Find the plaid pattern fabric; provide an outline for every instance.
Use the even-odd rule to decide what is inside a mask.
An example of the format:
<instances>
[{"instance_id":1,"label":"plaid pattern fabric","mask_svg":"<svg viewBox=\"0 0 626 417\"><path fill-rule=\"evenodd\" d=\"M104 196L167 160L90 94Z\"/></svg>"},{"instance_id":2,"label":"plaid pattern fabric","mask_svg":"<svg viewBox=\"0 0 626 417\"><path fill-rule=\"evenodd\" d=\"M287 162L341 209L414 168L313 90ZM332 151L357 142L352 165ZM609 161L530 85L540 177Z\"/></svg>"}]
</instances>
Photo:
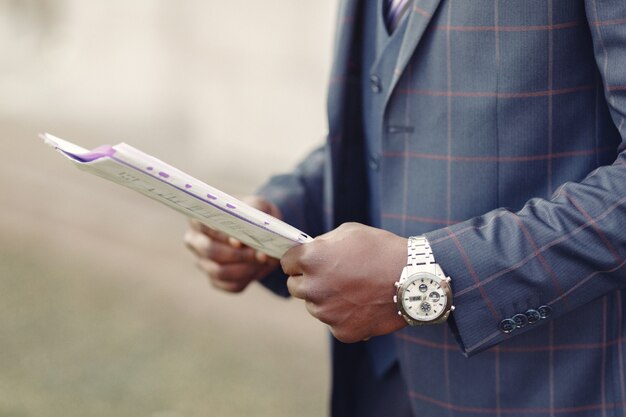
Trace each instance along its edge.
<instances>
[{"instance_id":1,"label":"plaid pattern fabric","mask_svg":"<svg viewBox=\"0 0 626 417\"><path fill-rule=\"evenodd\" d=\"M626 4L620 0L417 0L410 11L403 46L395 62L383 62L371 69L359 69L354 50L359 48L357 0L342 1L328 106L330 133L326 147L317 151L292 174L274 179L262 192L277 202L290 222L314 234L360 214L353 208L362 189L358 115L353 111L359 76L376 75L377 89L385 96L386 107L380 118L382 153L368 156L383 177L382 227L404 236L426 233L438 261L452 278L456 308L449 325L405 329L397 334L397 350L416 416L626 416L624 285L626 281L626 148L624 120L626 116ZM552 315L506 334L498 329L501 320L549 305Z\"/></svg>"}]
</instances>

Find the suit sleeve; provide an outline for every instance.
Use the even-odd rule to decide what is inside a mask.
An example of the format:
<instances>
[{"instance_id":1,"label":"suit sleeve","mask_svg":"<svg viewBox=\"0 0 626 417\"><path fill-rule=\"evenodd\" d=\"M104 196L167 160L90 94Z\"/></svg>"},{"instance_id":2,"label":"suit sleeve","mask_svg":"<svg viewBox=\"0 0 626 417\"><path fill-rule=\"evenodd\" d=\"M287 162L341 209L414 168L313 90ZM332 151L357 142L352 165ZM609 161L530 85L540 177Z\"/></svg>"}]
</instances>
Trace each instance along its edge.
<instances>
[{"instance_id":1,"label":"suit sleeve","mask_svg":"<svg viewBox=\"0 0 626 417\"><path fill-rule=\"evenodd\" d=\"M294 171L288 174L278 175L271 178L268 183L261 187L257 194L276 204L280 210L284 221L312 236L317 236L323 232L323 179L326 154L323 146L312 152L298 165ZM286 277L279 268L260 282L276 293L285 297L289 295L286 285Z\"/></svg>"},{"instance_id":2,"label":"suit sleeve","mask_svg":"<svg viewBox=\"0 0 626 417\"><path fill-rule=\"evenodd\" d=\"M605 95L613 120L623 138L614 163L597 169L580 182L563 184L550 199L532 199L518 212L499 209L482 216L426 234L435 257L452 280L456 307L450 325L465 354L472 355L557 318L574 309L581 308L590 301L626 286L626 88L626 5L622 1L586 0L586 9L593 40L596 63L603 79ZM532 326L526 326L507 333L507 319L530 310L550 315Z\"/></svg>"}]
</instances>

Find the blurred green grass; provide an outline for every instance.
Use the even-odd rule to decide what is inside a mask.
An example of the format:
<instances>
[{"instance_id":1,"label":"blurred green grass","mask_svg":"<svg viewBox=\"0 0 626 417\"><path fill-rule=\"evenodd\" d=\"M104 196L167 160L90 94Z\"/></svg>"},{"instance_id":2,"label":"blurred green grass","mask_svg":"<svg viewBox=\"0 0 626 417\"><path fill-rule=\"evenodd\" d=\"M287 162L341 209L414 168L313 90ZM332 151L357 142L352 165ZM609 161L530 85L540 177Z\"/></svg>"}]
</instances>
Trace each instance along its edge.
<instances>
[{"instance_id":1,"label":"blurred green grass","mask_svg":"<svg viewBox=\"0 0 626 417\"><path fill-rule=\"evenodd\" d=\"M20 417L25 416L143 416L166 417L191 416L317 416L326 415L326 352L319 352L319 346L306 350L284 338L285 329L272 328L261 319L256 320L253 307L238 305L238 298L232 297L233 308L250 308L250 321L243 326L222 310L217 314L193 313L182 308L173 308L165 288L149 292L138 282L116 275L114 280L106 270L95 271L70 256L58 259L46 254L45 248L38 250L2 240L0 235L0 416Z\"/></svg>"}]
</instances>

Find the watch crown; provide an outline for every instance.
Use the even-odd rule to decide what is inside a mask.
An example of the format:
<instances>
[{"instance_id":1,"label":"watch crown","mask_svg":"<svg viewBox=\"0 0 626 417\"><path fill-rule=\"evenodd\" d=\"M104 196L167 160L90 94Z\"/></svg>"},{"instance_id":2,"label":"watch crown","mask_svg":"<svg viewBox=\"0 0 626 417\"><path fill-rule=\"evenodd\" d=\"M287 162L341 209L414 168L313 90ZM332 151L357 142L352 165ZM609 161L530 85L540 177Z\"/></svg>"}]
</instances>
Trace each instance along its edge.
<instances>
[{"instance_id":1,"label":"watch crown","mask_svg":"<svg viewBox=\"0 0 626 417\"><path fill-rule=\"evenodd\" d=\"M451 278L450 277L446 277L445 280L447 282L451 282Z\"/></svg>"},{"instance_id":2,"label":"watch crown","mask_svg":"<svg viewBox=\"0 0 626 417\"><path fill-rule=\"evenodd\" d=\"M397 288L401 287L400 286L400 281L399 283L398 281L394 283L394 286Z\"/></svg>"},{"instance_id":3,"label":"watch crown","mask_svg":"<svg viewBox=\"0 0 626 417\"><path fill-rule=\"evenodd\" d=\"M397 303L397 297L395 294L393 297L393 302L396 303Z\"/></svg>"},{"instance_id":4,"label":"watch crown","mask_svg":"<svg viewBox=\"0 0 626 417\"><path fill-rule=\"evenodd\" d=\"M401 316L403 314L399 311L396 313Z\"/></svg>"},{"instance_id":5,"label":"watch crown","mask_svg":"<svg viewBox=\"0 0 626 417\"><path fill-rule=\"evenodd\" d=\"M451 306L450 311L451 312L455 310L455 306Z\"/></svg>"}]
</instances>

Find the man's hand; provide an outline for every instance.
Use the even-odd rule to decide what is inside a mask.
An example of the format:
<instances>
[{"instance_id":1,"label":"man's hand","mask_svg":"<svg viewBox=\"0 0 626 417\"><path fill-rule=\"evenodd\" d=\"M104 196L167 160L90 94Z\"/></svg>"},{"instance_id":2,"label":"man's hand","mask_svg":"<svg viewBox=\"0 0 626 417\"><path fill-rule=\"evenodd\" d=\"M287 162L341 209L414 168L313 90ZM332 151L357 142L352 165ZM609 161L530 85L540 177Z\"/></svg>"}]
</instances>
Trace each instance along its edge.
<instances>
[{"instance_id":1,"label":"man's hand","mask_svg":"<svg viewBox=\"0 0 626 417\"><path fill-rule=\"evenodd\" d=\"M196 263L199 268L206 273L211 284L217 288L229 292L237 293L243 291L251 282L259 280L277 268L279 261L244 245L239 241L213 229L195 220L190 220L190 227L184 237L185 245L196 255ZM249 205L280 219L281 215L277 207L266 200L259 197L247 197L242 200Z\"/></svg>"},{"instance_id":2,"label":"man's hand","mask_svg":"<svg viewBox=\"0 0 626 417\"><path fill-rule=\"evenodd\" d=\"M394 282L398 280L402 270L407 261L407 240L392 233L355 223L347 223L332 231L317 238L312 242L292 248L283 257L281 261L284 272L290 276L287 283L291 295L304 300L309 313L330 326L332 332L337 339L344 342L357 342L375 336L390 333L407 325L404 319L398 315L393 299L395 292Z\"/></svg>"}]
</instances>

